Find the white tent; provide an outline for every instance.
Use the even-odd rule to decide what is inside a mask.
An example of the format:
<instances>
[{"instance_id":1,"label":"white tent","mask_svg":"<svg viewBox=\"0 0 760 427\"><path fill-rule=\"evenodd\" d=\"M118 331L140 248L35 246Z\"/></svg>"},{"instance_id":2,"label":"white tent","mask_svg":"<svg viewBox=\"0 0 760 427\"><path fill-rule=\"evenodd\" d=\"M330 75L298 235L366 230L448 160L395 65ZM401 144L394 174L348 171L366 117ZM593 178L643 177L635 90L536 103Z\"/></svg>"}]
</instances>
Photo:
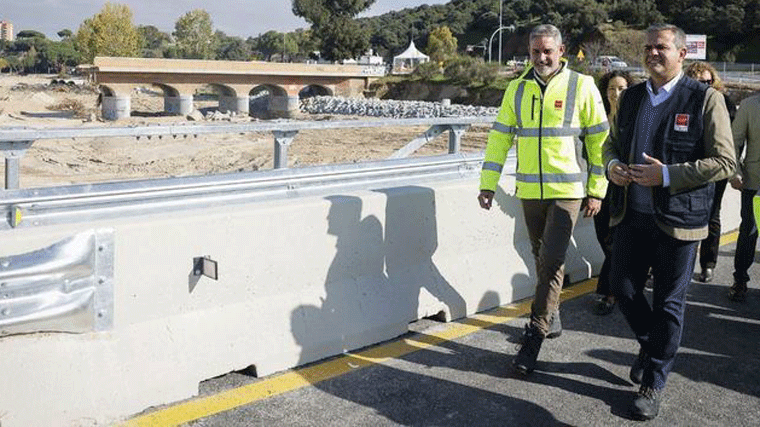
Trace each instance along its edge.
<instances>
[{"instance_id":1,"label":"white tent","mask_svg":"<svg viewBox=\"0 0 760 427\"><path fill-rule=\"evenodd\" d=\"M418 50L412 39L408 48L403 52L397 56L394 57L393 62L393 74L407 74L412 72L416 66L429 61L429 56L426 55Z\"/></svg>"}]
</instances>

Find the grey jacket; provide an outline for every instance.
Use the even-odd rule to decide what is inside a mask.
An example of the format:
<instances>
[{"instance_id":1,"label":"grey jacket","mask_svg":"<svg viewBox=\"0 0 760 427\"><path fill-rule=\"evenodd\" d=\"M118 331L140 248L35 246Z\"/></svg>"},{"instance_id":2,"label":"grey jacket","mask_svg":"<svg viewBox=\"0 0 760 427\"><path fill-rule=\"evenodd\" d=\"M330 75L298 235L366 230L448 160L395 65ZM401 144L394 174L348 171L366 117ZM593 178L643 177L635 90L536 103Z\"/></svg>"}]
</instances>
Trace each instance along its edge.
<instances>
[{"instance_id":1,"label":"grey jacket","mask_svg":"<svg viewBox=\"0 0 760 427\"><path fill-rule=\"evenodd\" d=\"M760 189L760 93L750 96L742 101L732 126L733 139L737 158L737 173L743 180L743 188L746 189L756 190Z\"/></svg>"}]
</instances>

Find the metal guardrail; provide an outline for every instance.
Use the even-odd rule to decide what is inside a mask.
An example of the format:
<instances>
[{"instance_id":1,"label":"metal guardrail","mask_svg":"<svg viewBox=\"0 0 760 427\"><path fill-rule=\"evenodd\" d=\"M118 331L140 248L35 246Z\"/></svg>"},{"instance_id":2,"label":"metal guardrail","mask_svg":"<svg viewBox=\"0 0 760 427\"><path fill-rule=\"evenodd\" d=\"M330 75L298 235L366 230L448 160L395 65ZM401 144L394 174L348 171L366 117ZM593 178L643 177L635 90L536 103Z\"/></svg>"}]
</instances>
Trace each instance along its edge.
<instances>
[{"instance_id":1,"label":"metal guardrail","mask_svg":"<svg viewBox=\"0 0 760 427\"><path fill-rule=\"evenodd\" d=\"M373 188L404 183L477 176L482 158L482 153L459 153L461 138L471 123L492 123L493 117L452 118L315 122L284 122L208 125L78 128L52 129L0 129L0 144L6 157L6 174L15 170L7 167L8 160L19 160L35 139L103 136L159 137L217 133L240 133L267 130L274 134L275 168L271 170L186 177L152 179L28 189L18 189L18 176L5 183L15 182L16 187L0 191L0 229L32 227L207 207L225 206L259 200L331 193L353 189ZM299 130L310 129L357 128L402 125L407 126L430 125L429 129L385 160L348 164L287 168L287 148ZM410 154L443 132L449 132L448 155L404 159ZM16 162L15 173L19 170Z\"/></svg>"},{"instance_id":2,"label":"metal guardrail","mask_svg":"<svg viewBox=\"0 0 760 427\"><path fill-rule=\"evenodd\" d=\"M0 190L0 231L70 223L82 225L85 230L45 248L30 252L0 257L0 336L44 331L78 333L109 330L113 326L114 246L114 229L109 227L108 220L199 209L226 208L238 204L306 196L330 195L353 190L368 190L446 180L478 177L482 160L482 153L459 153L459 141L466 128L473 123L490 123L491 118L416 119L375 121L314 122L277 122L273 123L99 128L32 129L26 128L0 129L0 146L6 159L6 175L11 174L11 183L18 184L18 161L35 141L41 139L115 136L154 137L269 130L273 132L275 156L279 156L279 168L263 171L37 188ZM398 151L388 160L287 169L287 147L299 130L314 129L411 125L431 125L430 129ZM449 131L449 154L402 159L444 131Z\"/></svg>"},{"instance_id":3,"label":"metal guardrail","mask_svg":"<svg viewBox=\"0 0 760 427\"><path fill-rule=\"evenodd\" d=\"M39 250L0 258L0 336L43 331L77 333L109 330L113 323L113 267L114 248L113 229L86 231Z\"/></svg>"},{"instance_id":4,"label":"metal guardrail","mask_svg":"<svg viewBox=\"0 0 760 427\"><path fill-rule=\"evenodd\" d=\"M122 127L84 127L52 128L0 127L0 153L5 159L5 189L19 189L20 160L35 141L43 139L83 138L100 137L126 137L145 138L182 137L209 134L263 132L272 132L274 139L274 169L287 168L288 160L288 148L299 131L317 129L357 128L428 125L432 127L405 147L395 157L407 156L442 132L449 131L449 154L459 152L461 137L467 127L479 123L493 123L494 117L454 117L448 118L325 121L276 121L264 123L219 124L142 126Z\"/></svg>"}]
</instances>

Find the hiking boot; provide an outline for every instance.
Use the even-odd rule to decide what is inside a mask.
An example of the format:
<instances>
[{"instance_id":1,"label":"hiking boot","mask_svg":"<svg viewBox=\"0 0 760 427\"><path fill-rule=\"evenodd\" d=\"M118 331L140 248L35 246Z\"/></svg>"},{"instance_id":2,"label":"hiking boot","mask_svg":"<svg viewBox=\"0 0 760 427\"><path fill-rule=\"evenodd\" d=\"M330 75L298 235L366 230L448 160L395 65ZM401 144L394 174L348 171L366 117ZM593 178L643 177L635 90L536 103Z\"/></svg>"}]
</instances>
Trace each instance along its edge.
<instances>
[{"instance_id":1,"label":"hiking boot","mask_svg":"<svg viewBox=\"0 0 760 427\"><path fill-rule=\"evenodd\" d=\"M651 387L641 386L631 406L631 416L637 420L652 420L658 415L661 397L661 390L657 390Z\"/></svg>"},{"instance_id":2,"label":"hiking boot","mask_svg":"<svg viewBox=\"0 0 760 427\"><path fill-rule=\"evenodd\" d=\"M517 354L514 358L512 364L515 370L522 375L528 375L534 370L539 352L544 339L542 334L539 329L531 325L526 325L520 348Z\"/></svg>"},{"instance_id":3,"label":"hiking boot","mask_svg":"<svg viewBox=\"0 0 760 427\"><path fill-rule=\"evenodd\" d=\"M743 302L746 300L747 288L747 282L735 282L729 290L727 295L730 300L739 302Z\"/></svg>"},{"instance_id":4,"label":"hiking boot","mask_svg":"<svg viewBox=\"0 0 760 427\"><path fill-rule=\"evenodd\" d=\"M629 376L631 380L634 384L641 384L643 379L644 371L648 364L649 360L649 356L645 350L641 348L635 361L631 368Z\"/></svg>"},{"instance_id":5,"label":"hiking boot","mask_svg":"<svg viewBox=\"0 0 760 427\"><path fill-rule=\"evenodd\" d=\"M545 338L551 339L559 337L562 333L562 326L559 309L553 312L550 323L548 332Z\"/></svg>"}]
</instances>

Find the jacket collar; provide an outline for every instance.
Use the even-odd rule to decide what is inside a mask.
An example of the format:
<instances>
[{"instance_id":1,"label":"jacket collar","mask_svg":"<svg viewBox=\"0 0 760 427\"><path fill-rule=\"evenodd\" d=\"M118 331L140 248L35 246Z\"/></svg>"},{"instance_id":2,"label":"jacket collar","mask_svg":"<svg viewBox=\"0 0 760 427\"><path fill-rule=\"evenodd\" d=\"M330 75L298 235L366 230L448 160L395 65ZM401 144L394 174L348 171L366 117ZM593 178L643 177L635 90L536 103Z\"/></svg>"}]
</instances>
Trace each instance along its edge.
<instances>
[{"instance_id":1,"label":"jacket collar","mask_svg":"<svg viewBox=\"0 0 760 427\"><path fill-rule=\"evenodd\" d=\"M532 64L517 78L519 79L530 80L534 80L536 76L534 68ZM560 70L554 75L552 79L566 72L568 68L567 67L568 61L564 58L560 58Z\"/></svg>"}]
</instances>

